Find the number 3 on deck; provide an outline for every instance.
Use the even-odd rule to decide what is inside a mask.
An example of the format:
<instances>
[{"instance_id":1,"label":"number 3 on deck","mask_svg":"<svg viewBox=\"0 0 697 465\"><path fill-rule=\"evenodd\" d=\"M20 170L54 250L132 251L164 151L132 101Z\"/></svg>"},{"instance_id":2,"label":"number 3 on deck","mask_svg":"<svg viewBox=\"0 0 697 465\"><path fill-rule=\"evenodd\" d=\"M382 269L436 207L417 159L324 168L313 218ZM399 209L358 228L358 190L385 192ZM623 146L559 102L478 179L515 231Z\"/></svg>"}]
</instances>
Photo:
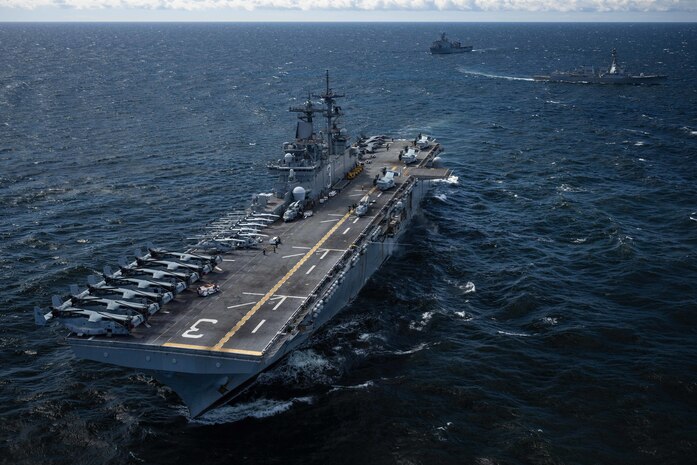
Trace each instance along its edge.
<instances>
[{"instance_id":1,"label":"number 3 on deck","mask_svg":"<svg viewBox=\"0 0 697 465\"><path fill-rule=\"evenodd\" d=\"M206 323L217 324L218 321L214 319L200 319L194 323L190 328L182 334L182 337L191 338L199 338L203 337L203 334L193 334L199 331L198 325L201 323Z\"/></svg>"}]
</instances>

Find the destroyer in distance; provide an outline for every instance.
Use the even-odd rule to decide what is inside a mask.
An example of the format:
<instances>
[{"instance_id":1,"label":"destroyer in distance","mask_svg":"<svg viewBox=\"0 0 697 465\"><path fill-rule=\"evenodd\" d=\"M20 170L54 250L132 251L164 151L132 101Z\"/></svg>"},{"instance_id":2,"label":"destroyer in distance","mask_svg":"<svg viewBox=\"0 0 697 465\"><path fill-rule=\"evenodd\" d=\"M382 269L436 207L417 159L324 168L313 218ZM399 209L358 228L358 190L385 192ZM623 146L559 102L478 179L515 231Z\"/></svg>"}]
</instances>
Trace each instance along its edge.
<instances>
[{"instance_id":1,"label":"destroyer in distance","mask_svg":"<svg viewBox=\"0 0 697 465\"><path fill-rule=\"evenodd\" d=\"M640 73L638 75L627 72L619 63L617 57L617 53L614 48L611 53L611 65L606 69L597 69L594 67L585 66L569 71L555 71L548 75L540 75L532 77L537 81L557 82L566 83L599 84L655 84L666 79L666 75Z\"/></svg>"},{"instance_id":2,"label":"destroyer in distance","mask_svg":"<svg viewBox=\"0 0 697 465\"><path fill-rule=\"evenodd\" d=\"M350 144L346 131L338 126L343 113L330 86L328 73L320 105L309 100L302 106L289 108L298 116L295 141L283 143L283 156L267 165L273 192L254 195L247 211L234 212L212 223L186 252L176 252L150 246L147 251L136 251L134 261L122 260L118 271L106 267L102 276L91 276L86 290L73 285L67 299L54 296L51 308L34 310L36 324L58 321L70 331L67 339L77 357L132 368L145 372L172 388L188 406L192 418L232 400L261 373L296 348L358 295L359 291L396 248L399 240L433 182L450 178L452 171L439 167L441 146L426 135L408 141L376 136Z\"/></svg>"}]
</instances>

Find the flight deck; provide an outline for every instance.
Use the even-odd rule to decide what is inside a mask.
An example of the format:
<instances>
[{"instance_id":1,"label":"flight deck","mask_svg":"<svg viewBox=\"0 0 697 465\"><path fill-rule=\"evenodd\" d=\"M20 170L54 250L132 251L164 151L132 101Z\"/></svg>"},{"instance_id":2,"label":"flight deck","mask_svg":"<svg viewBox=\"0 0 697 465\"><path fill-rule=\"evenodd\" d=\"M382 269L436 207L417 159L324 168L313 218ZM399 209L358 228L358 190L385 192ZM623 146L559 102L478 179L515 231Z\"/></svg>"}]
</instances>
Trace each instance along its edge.
<instances>
[{"instance_id":1,"label":"flight deck","mask_svg":"<svg viewBox=\"0 0 697 465\"><path fill-rule=\"evenodd\" d=\"M148 324L133 329L129 338L92 337L114 344L145 345L190 351L203 351L249 357L261 357L281 335L288 332L293 318L316 298L319 290L329 281L359 242L385 218L381 213L405 184L412 182L417 178L445 178L450 170L427 167L441 148L436 144L421 151L417 162L409 166L400 161L400 153L414 143L410 141L399 140L364 158L362 171L353 180L343 180L335 184L334 194L312 208L312 215L286 223L279 219L261 230L266 237L255 248L239 249L222 254L223 260L214 271L204 276L205 282L217 284L221 292L202 298L191 288L179 295L148 320ZM387 170L399 172L394 187L384 191L378 190L374 181ZM367 194L370 198L370 207L364 216L356 216L355 207ZM267 238L277 237L281 242L273 245Z\"/></svg>"}]
</instances>

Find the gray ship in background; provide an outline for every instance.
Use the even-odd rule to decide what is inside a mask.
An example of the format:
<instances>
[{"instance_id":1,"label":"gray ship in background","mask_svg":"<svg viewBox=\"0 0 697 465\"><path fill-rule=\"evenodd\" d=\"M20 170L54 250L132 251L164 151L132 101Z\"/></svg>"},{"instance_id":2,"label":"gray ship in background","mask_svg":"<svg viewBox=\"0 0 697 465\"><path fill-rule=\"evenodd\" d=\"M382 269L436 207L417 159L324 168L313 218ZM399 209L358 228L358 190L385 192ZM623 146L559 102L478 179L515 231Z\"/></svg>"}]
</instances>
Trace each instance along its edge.
<instances>
[{"instance_id":1,"label":"gray ship in background","mask_svg":"<svg viewBox=\"0 0 697 465\"><path fill-rule=\"evenodd\" d=\"M56 321L69 330L67 340L77 357L136 369L171 387L188 406L192 418L232 400L254 381L256 377L300 345L358 295L361 289L397 248L399 241L430 187L438 181L457 182L450 170L440 167L440 143L422 134L412 140L397 140L381 135L361 139L351 145L346 131L338 125L343 113L336 100L342 96L331 91L328 72L325 91L317 99L289 109L298 116L294 141L284 143L281 157L267 164L271 191L253 195L249 209L233 212L209 224L186 251L178 252L149 245L147 250L136 250L132 260L121 260L118 270L105 267L103 275L90 275L86 289L73 285L67 298L55 296L49 309L34 308L35 323L42 325Z\"/></svg>"},{"instance_id":2,"label":"gray ship in background","mask_svg":"<svg viewBox=\"0 0 697 465\"><path fill-rule=\"evenodd\" d=\"M431 46L430 49L431 54L450 54L467 52L471 52L473 49L473 47L469 45L463 45L458 41L452 41L447 38L445 33L443 32L438 40L434 41Z\"/></svg>"},{"instance_id":3,"label":"gray ship in background","mask_svg":"<svg viewBox=\"0 0 697 465\"><path fill-rule=\"evenodd\" d=\"M571 71L555 71L548 75L544 75L532 76L535 80L540 81L574 83L607 84L655 84L667 78L667 75L647 74L641 73L637 75L630 74L618 64L616 49L612 49L612 60L610 66L606 69L597 69L591 66L583 66Z\"/></svg>"}]
</instances>

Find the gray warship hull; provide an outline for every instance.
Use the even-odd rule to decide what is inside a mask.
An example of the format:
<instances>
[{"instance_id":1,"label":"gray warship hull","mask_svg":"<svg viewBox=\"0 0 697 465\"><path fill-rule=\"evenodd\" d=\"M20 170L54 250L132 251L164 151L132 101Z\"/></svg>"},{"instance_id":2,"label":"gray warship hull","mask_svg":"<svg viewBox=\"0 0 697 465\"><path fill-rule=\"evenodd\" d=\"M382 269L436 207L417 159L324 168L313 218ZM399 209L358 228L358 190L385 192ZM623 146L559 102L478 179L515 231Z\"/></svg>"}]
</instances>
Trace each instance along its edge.
<instances>
[{"instance_id":1,"label":"gray warship hull","mask_svg":"<svg viewBox=\"0 0 697 465\"><path fill-rule=\"evenodd\" d=\"M320 95L322 107L309 100L289 111L299 114L295 140L283 144L284 156L266 165L274 182L273 192L254 195L249 210L219 219L184 253L150 247L147 253L138 250L132 263L123 262L116 273L106 267L100 282L93 276L86 291L72 285L69 299L64 301L56 295L48 313L35 307L35 322L40 325L56 320L71 331L67 339L77 357L141 370L172 388L187 405L193 417L232 399L258 376L304 342L357 296L364 285L391 255L431 185L452 175L448 169L438 167L440 147L432 138L418 136L414 141L392 140L377 135L349 146L347 133L337 125L343 113L335 100L342 97L331 90L327 71L326 90ZM317 131L314 119L319 113L327 119L323 131Z\"/></svg>"},{"instance_id":2,"label":"gray warship hull","mask_svg":"<svg viewBox=\"0 0 697 465\"><path fill-rule=\"evenodd\" d=\"M590 84L615 84L630 85L653 84L657 84L666 79L666 75L626 75L576 76L569 74L559 74L557 75L540 75L532 77L537 81L565 83Z\"/></svg>"},{"instance_id":3,"label":"gray warship hull","mask_svg":"<svg viewBox=\"0 0 697 465\"><path fill-rule=\"evenodd\" d=\"M463 45L458 41L452 41L445 36L447 35L443 32L438 40L434 41L430 47L430 53L440 55L462 53L467 52L471 52L473 49L473 47L469 45Z\"/></svg>"},{"instance_id":4,"label":"gray warship hull","mask_svg":"<svg viewBox=\"0 0 697 465\"><path fill-rule=\"evenodd\" d=\"M462 46L460 47L455 47L443 48L431 47L430 50L431 54L439 54L439 55L463 53L467 52L471 52L474 48L471 46Z\"/></svg>"},{"instance_id":5,"label":"gray warship hull","mask_svg":"<svg viewBox=\"0 0 697 465\"><path fill-rule=\"evenodd\" d=\"M557 71L553 72L549 75L543 75L533 76L533 79L537 81L567 83L590 84L621 84L626 85L657 84L661 81L666 79L667 75L649 74L641 73L637 75L628 73L618 62L616 49L613 49L611 55L611 63L608 68L604 70L596 68L592 66L582 66L574 70L568 71Z\"/></svg>"},{"instance_id":6,"label":"gray warship hull","mask_svg":"<svg viewBox=\"0 0 697 465\"><path fill-rule=\"evenodd\" d=\"M448 169L430 167L441 146L436 144L422 153L417 166L401 167L398 153L413 142L395 141L388 150L379 151L361 173L351 181L343 180L335 187L336 195L314 209L312 216L289 223L275 222L264 229L265 234L282 238L280 245L251 249L240 249L223 255L218 271L207 275L207 281L219 285L222 291L204 299L189 291L181 294L145 325L137 327L125 338L101 336L86 338L72 333L67 339L77 357L133 368L150 374L173 389L184 401L194 417L232 398L258 375L303 343L316 331L356 297L365 284L391 255L434 180L447 178L451 174ZM385 167L402 171L394 187L385 191L376 190L373 181ZM366 216L358 217L350 209L365 194L375 199Z\"/></svg>"}]
</instances>

